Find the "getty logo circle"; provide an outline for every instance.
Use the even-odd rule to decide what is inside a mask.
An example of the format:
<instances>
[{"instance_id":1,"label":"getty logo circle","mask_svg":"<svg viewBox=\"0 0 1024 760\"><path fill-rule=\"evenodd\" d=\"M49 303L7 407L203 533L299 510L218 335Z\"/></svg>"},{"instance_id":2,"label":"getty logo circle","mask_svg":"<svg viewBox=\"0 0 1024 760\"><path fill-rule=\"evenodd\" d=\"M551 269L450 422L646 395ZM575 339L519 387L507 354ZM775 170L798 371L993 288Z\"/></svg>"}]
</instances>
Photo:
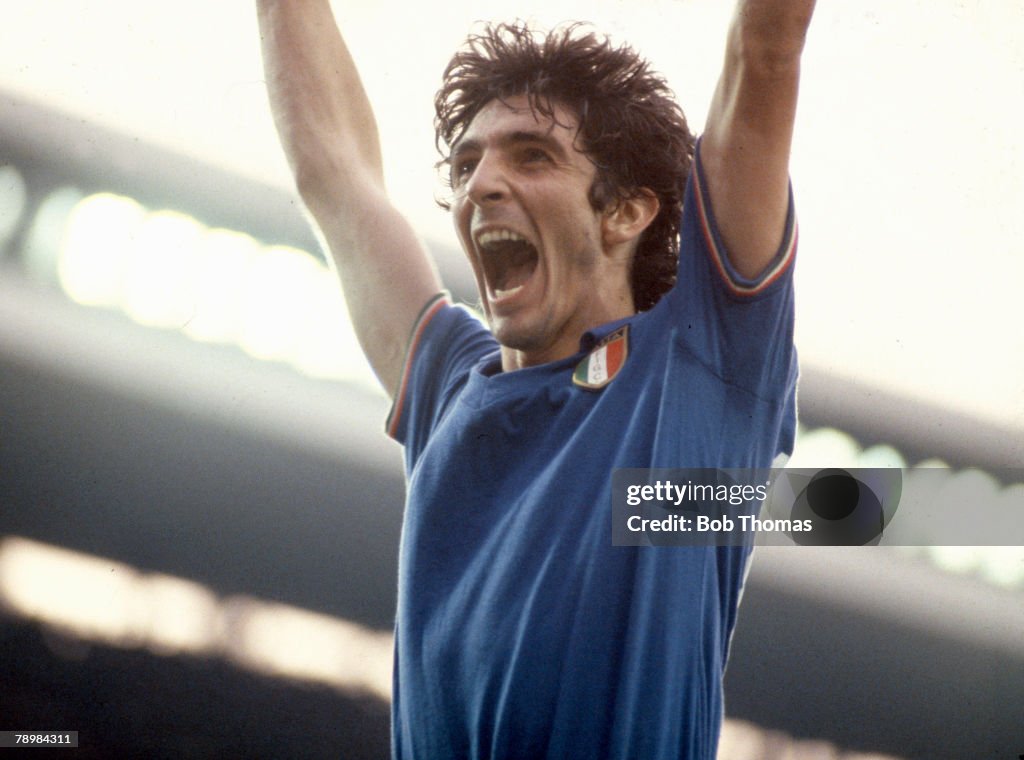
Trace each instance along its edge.
<instances>
[{"instance_id":1,"label":"getty logo circle","mask_svg":"<svg viewBox=\"0 0 1024 760\"><path fill-rule=\"evenodd\" d=\"M902 470L894 468L855 469L827 468L817 471L809 470L783 471L782 478L788 482L792 499L788 517L795 521L810 521L811 531L790 532L790 536L796 544L812 546L843 545L877 545L896 512L902 490Z\"/></svg>"}]
</instances>

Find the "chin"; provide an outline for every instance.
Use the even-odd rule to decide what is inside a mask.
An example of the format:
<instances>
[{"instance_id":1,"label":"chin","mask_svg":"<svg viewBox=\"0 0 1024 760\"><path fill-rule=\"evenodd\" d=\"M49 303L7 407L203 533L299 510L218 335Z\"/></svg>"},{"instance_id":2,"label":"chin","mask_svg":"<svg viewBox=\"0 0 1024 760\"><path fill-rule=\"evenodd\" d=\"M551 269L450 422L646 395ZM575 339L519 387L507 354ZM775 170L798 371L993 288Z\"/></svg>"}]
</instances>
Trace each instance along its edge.
<instances>
[{"instance_id":1,"label":"chin","mask_svg":"<svg viewBox=\"0 0 1024 760\"><path fill-rule=\"evenodd\" d=\"M534 326L511 323L511 320L498 320L491 322L491 329L494 336L502 346L511 349L527 352L539 350L544 345L543 334Z\"/></svg>"}]
</instances>

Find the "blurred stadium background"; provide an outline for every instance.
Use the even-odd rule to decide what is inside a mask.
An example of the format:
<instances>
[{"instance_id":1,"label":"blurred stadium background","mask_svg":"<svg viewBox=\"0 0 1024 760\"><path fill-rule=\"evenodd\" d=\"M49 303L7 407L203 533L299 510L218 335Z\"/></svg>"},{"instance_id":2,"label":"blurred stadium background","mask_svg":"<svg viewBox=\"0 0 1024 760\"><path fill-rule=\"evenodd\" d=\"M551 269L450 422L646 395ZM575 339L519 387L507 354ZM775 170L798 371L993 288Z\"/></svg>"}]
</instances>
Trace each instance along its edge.
<instances>
[{"instance_id":1,"label":"blurred stadium background","mask_svg":"<svg viewBox=\"0 0 1024 760\"><path fill-rule=\"evenodd\" d=\"M403 488L399 449L382 435L387 406L359 354L338 291L290 189L263 99L255 28L248 2L160 8L50 1L11 10L0 43L0 730L77 730L83 757L386 757L391 637ZM798 342L805 360L800 400L802 424L794 466L942 466L978 517L1024 518L1024 349L1017 292L1024 275L1022 165L1015 127L1024 109L1024 55L1013 43L1024 29L1024 10L990 2L901 2L821 6L810 44L793 172L803 223ZM1014 758L1024 751L1024 547L962 546L871 549L762 549L751 572L727 677L727 714L721 758ZM431 208L429 97L445 57L475 16L530 15L516 6L471 9L458 3L430 19L385 2L338 9L379 110L393 191L429 241L453 294L471 302L474 288L440 211ZM624 22L622 4L600 3L587 15L650 53L674 84L697 125L720 59L721 35L710 34L677 53L659 26L667 17L724 32L723 4L698 1L645 6ZM426 62L405 78L397 49ZM541 15L580 16L566 3ZM387 46L373 32L392 18Z\"/></svg>"}]
</instances>

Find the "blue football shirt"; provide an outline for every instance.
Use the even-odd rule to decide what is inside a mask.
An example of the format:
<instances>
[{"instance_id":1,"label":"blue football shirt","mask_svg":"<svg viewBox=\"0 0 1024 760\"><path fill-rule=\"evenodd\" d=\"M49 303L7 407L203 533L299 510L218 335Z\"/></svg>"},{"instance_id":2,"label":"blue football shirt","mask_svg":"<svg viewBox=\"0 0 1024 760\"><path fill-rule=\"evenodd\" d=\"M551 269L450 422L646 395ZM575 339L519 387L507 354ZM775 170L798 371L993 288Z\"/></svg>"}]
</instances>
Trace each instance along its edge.
<instances>
[{"instance_id":1,"label":"blue football shirt","mask_svg":"<svg viewBox=\"0 0 1024 760\"><path fill-rule=\"evenodd\" d=\"M579 353L564 360L503 374L497 344L477 319L442 296L426 306L414 332L401 388L389 421L389 433L404 445L409 488L400 554L392 747L397 758L714 758L722 717L722 678L750 547L614 547L611 538L611 476L616 467L769 467L778 454L791 452L795 429L796 358L793 343L792 265L797 240L792 204L781 248L769 269L756 281L746 281L729 266L714 220L697 158L687 189L681 231L678 283L653 309L583 334Z\"/></svg>"}]
</instances>

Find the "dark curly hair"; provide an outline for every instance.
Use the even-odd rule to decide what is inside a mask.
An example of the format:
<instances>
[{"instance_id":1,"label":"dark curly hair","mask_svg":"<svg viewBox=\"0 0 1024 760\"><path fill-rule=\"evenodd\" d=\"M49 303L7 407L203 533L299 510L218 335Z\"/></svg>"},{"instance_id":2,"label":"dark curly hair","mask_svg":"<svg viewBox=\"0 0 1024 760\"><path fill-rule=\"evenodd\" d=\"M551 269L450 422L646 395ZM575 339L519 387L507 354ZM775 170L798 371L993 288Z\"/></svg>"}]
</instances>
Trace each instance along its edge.
<instances>
[{"instance_id":1,"label":"dark curly hair","mask_svg":"<svg viewBox=\"0 0 1024 760\"><path fill-rule=\"evenodd\" d=\"M589 192L591 205L598 210L649 189L660 200L659 213L641 236L630 277L636 310L648 310L675 282L678 253L678 235L684 188L694 155L694 137L667 83L628 45L618 45L578 23L558 27L545 34L519 22L486 25L480 33L471 34L446 67L442 86L435 97L435 138L443 166L449 162L449 151L488 102L526 95L537 113L554 119L554 103L569 108L577 115L583 148L597 168L597 177Z\"/></svg>"}]
</instances>

